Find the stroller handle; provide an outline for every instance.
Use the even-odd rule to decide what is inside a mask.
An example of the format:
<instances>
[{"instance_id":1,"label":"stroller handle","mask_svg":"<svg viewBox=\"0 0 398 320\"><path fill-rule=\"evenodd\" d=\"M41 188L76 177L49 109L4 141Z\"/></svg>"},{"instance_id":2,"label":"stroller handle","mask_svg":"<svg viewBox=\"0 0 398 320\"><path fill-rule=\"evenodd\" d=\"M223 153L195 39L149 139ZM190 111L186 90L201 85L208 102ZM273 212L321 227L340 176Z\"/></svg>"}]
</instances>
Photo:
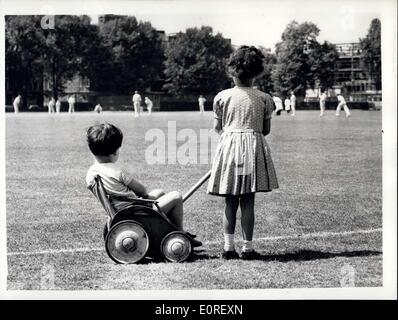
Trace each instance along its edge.
<instances>
[{"instance_id":1,"label":"stroller handle","mask_svg":"<svg viewBox=\"0 0 398 320\"><path fill-rule=\"evenodd\" d=\"M212 171L211 170L205 174L186 194L184 194L183 197L183 202L184 202L198 189L208 180L210 176Z\"/></svg>"}]
</instances>

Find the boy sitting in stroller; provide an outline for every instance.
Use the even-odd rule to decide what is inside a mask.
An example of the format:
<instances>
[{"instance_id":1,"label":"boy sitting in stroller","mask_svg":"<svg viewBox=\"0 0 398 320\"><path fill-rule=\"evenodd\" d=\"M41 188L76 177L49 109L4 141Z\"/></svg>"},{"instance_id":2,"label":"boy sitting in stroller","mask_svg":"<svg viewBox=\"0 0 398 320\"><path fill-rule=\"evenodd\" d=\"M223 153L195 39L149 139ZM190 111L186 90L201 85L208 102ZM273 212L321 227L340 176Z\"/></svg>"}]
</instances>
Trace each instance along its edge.
<instances>
[{"instance_id":1,"label":"boy sitting in stroller","mask_svg":"<svg viewBox=\"0 0 398 320\"><path fill-rule=\"evenodd\" d=\"M87 142L90 150L94 157L95 161L88 171L86 177L86 182L88 186L92 183L96 176L100 176L105 190L109 197L110 203L116 212L121 210L131 205L131 200L138 197L145 199L156 200L161 211L165 213L167 217L179 230L183 231L183 203L181 194L177 191L173 191L166 194L160 189L156 189L148 192L145 186L135 179L127 170L116 164L119 156L119 152L123 139L123 135L120 129L109 123L102 123L90 127L87 131ZM195 247L203 245L200 241L193 239L191 244ZM195 238L195 235L187 233L190 237Z\"/></svg>"}]
</instances>

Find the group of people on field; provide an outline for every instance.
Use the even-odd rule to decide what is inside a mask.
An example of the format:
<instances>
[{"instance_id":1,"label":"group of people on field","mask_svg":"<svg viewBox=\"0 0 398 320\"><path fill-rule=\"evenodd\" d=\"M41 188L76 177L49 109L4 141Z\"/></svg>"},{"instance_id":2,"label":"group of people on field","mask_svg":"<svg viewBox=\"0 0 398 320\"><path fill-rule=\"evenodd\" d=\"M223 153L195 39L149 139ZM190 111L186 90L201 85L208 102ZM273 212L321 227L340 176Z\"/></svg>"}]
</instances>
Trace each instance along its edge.
<instances>
[{"instance_id":1,"label":"group of people on field","mask_svg":"<svg viewBox=\"0 0 398 320\"><path fill-rule=\"evenodd\" d=\"M142 98L138 91L135 91L132 98L133 105L134 109L135 117L139 117L140 113L142 113L143 109L142 105L141 107L142 99ZM151 114L153 106L153 102L147 97L145 97L144 102L146 104L148 112L148 114Z\"/></svg>"},{"instance_id":2,"label":"group of people on field","mask_svg":"<svg viewBox=\"0 0 398 320\"><path fill-rule=\"evenodd\" d=\"M48 103L48 113L61 113L61 101L58 97L57 101L53 96ZM136 90L132 98L135 114L137 118L142 111L141 103L142 101L141 95ZM17 95L13 102L14 113L19 113L20 107L22 103L22 95ZM69 106L68 113L74 113L75 109L76 99L74 95L70 95L67 101ZM147 107L148 113L151 114L153 105L152 101L146 96L144 101ZM97 113L101 113L103 109L101 104L97 104L93 111Z\"/></svg>"},{"instance_id":3,"label":"group of people on field","mask_svg":"<svg viewBox=\"0 0 398 320\"><path fill-rule=\"evenodd\" d=\"M48 113L60 113L61 111L61 100L58 98L56 101L54 97L51 97L51 98L48 104ZM75 99L74 95L70 95L67 101L69 106L68 109L68 113L74 113L75 111L76 97Z\"/></svg>"},{"instance_id":4,"label":"group of people on field","mask_svg":"<svg viewBox=\"0 0 398 320\"><path fill-rule=\"evenodd\" d=\"M275 113L279 116L284 109L288 113L292 112L291 116L295 116L296 98L292 90L290 93L290 98L287 96L283 103L281 98L279 97L277 93L274 93L272 97L275 105ZM337 95L338 104L336 108L336 116L339 116L342 108L344 109L347 118L351 116L350 111L342 94ZM325 90L322 90L319 99L320 115L322 118L325 114L326 107L327 93Z\"/></svg>"},{"instance_id":5,"label":"group of people on field","mask_svg":"<svg viewBox=\"0 0 398 320\"><path fill-rule=\"evenodd\" d=\"M276 92L272 96L275 107L275 113L279 116L283 110L292 115L295 116L296 104L296 97L293 91L290 92L290 97L286 97L285 101L283 102ZM134 92L132 99L134 109L135 117L139 117L143 110L142 105L141 107L142 99L138 91ZM337 95L338 104L336 108L336 116L339 116L342 108L344 109L347 118L351 116L350 111L344 98L341 94ZM48 104L48 113L61 113L61 100L52 97ZM319 99L320 115L321 117L325 115L327 94L326 90L322 90ZM67 101L69 105L68 113L74 113L76 101L74 95L70 95ZM22 99L21 95L18 95L13 102L14 112L18 114ZM206 98L201 94L198 99L199 109L200 113L204 113ZM153 102L147 97L145 97L144 102L147 106L148 114L152 113ZM103 109L101 105L97 104L94 108L94 112L101 113Z\"/></svg>"},{"instance_id":6,"label":"group of people on field","mask_svg":"<svg viewBox=\"0 0 398 320\"><path fill-rule=\"evenodd\" d=\"M336 108L336 116L339 116L342 108L344 109L346 116L346 117L350 117L351 115L350 111L343 96L344 95L338 94L337 96L338 104ZM319 98L320 114L321 117L325 115L326 105L327 96L327 92L323 89Z\"/></svg>"},{"instance_id":7,"label":"group of people on field","mask_svg":"<svg viewBox=\"0 0 398 320\"><path fill-rule=\"evenodd\" d=\"M290 91L290 98L288 95L283 102L277 93L272 94L272 98L275 106L275 113L279 116L284 109L287 113L291 112L291 116L296 116L296 97L294 91ZM342 108L344 109L347 118L351 116L351 114L344 97L340 94L337 95L338 104L336 108L336 116L339 116ZM322 90L319 98L320 112L321 117L325 116L327 93L325 90ZM200 95L198 99L200 113L204 113L204 105L207 99L202 96L204 95ZM255 89L259 89L255 86L254 87Z\"/></svg>"},{"instance_id":8,"label":"group of people on field","mask_svg":"<svg viewBox=\"0 0 398 320\"><path fill-rule=\"evenodd\" d=\"M56 101L54 97L52 97L49 102L48 105L48 113L60 113L61 111L61 101L62 100L58 99ZM67 101L68 101L69 108L68 109L68 113L72 113L75 112L75 108L76 100L74 96L75 95L70 95Z\"/></svg>"},{"instance_id":9,"label":"group of people on field","mask_svg":"<svg viewBox=\"0 0 398 320\"><path fill-rule=\"evenodd\" d=\"M293 91L291 91L290 94L290 98L288 97L287 96L283 104L282 99L275 93L273 95L273 99L275 106L275 114L279 116L283 110L283 105L284 103L285 109L288 113L292 112L291 116L295 116L296 104L296 97Z\"/></svg>"},{"instance_id":10,"label":"group of people on field","mask_svg":"<svg viewBox=\"0 0 398 320\"><path fill-rule=\"evenodd\" d=\"M48 113L60 113L61 111L61 100L58 98L57 100L53 97L52 96L48 104ZM22 97L21 95L17 95L13 102L14 113L19 113L19 110L22 103ZM68 113L72 113L75 112L75 108L76 100L74 96L75 95L70 95L67 101L68 101L69 106L68 111Z\"/></svg>"}]
</instances>

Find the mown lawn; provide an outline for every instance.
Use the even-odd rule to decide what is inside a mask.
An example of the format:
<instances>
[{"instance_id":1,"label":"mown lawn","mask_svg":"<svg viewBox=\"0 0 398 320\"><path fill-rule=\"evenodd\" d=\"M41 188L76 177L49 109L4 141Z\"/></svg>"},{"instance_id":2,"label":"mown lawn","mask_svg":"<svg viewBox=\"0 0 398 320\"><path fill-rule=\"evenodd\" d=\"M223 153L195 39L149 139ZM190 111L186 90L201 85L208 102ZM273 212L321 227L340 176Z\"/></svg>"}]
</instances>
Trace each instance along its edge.
<instances>
[{"instance_id":1,"label":"mown lawn","mask_svg":"<svg viewBox=\"0 0 398 320\"><path fill-rule=\"evenodd\" d=\"M116 265L106 256L101 235L105 212L86 188L84 178L92 160L85 142L85 128L97 121L109 121L120 127L124 133L124 143L120 159L147 187L186 192L209 168L210 164L175 164L149 165L145 160L145 151L151 143L145 140L145 134L152 128L162 129L167 138L169 121L176 121L177 129L191 128L198 134L201 129L209 129L212 124L212 115L189 112L169 113L156 113L136 119L129 112L95 114L91 113L78 113L73 115L23 114L6 116L6 170L8 274L8 289L39 289L43 287L43 274L48 266L52 268L55 278L54 289L222 289L320 287L339 287L345 265L354 268L356 286L382 286L382 261L381 232L273 240L269 237L285 237L320 232L341 232L382 228L382 155L381 112L354 110L351 118L336 118L332 112L319 119L318 112L302 111L294 118L285 114L273 119L271 135L267 138L271 147L281 189L265 194L258 194L256 201L256 248L264 257L259 261L222 261L219 257L222 247L222 198L207 195L202 187L185 205L185 229L196 233L205 245L190 261L181 264L161 263L145 263L137 265ZM61 253L33 254L38 251L71 249L96 248L92 251ZM239 222L237 228L237 240L241 239ZM18 252L31 253L22 256Z\"/></svg>"}]
</instances>

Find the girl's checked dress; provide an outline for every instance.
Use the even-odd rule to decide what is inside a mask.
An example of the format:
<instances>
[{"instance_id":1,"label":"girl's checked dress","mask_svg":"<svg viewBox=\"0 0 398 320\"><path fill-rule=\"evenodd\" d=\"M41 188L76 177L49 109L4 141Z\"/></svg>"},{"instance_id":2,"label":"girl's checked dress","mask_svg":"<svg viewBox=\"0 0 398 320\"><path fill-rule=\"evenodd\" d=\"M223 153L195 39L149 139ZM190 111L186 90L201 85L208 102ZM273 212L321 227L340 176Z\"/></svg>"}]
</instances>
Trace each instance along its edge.
<instances>
[{"instance_id":1,"label":"girl's checked dress","mask_svg":"<svg viewBox=\"0 0 398 320\"><path fill-rule=\"evenodd\" d=\"M222 91L215 96L213 106L216 119L221 119L223 131L220 137L214 158L207 193L221 196L232 195L239 195L256 192L267 192L279 187L271 155L270 149L262 133L264 121L271 118L274 107L273 100L269 95L251 87L240 87L236 87Z\"/></svg>"}]
</instances>

